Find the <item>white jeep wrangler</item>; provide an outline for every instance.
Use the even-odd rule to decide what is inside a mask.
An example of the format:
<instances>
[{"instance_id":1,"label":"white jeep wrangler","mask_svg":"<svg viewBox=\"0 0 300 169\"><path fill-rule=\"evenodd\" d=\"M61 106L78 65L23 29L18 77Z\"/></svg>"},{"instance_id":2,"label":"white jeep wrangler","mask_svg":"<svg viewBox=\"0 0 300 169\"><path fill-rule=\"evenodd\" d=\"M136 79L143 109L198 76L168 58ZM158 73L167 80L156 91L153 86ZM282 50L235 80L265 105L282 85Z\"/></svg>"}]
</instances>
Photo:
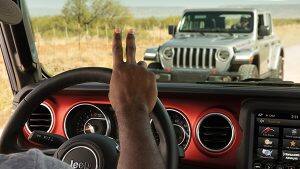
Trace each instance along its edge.
<instances>
[{"instance_id":1,"label":"white jeep wrangler","mask_svg":"<svg viewBox=\"0 0 300 169\"><path fill-rule=\"evenodd\" d=\"M177 26L169 26L169 33L173 38L162 45L158 47L146 49L144 60L152 61L148 68L160 75L160 81L178 81L183 82L212 80L223 81L238 81L262 78L270 78L283 79L283 70L284 52L283 47L279 39L275 36L271 14L268 12L260 11L253 9L236 8L236 9L186 9L181 20Z\"/></svg>"}]
</instances>

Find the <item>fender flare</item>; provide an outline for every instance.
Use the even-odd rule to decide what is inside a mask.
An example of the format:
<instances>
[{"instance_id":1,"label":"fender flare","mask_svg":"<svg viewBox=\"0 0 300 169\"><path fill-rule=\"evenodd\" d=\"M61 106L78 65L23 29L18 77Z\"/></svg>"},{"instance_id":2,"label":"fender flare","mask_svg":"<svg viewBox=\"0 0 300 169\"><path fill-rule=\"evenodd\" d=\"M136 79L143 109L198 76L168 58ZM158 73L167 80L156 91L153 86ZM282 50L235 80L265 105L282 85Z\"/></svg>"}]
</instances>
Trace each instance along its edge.
<instances>
[{"instance_id":1,"label":"fender flare","mask_svg":"<svg viewBox=\"0 0 300 169\"><path fill-rule=\"evenodd\" d=\"M284 49L282 45L276 45L277 46L274 46L273 50L271 58L270 56L269 64L269 68L272 70L277 70L278 68L279 62L282 56L283 58L285 53L284 50Z\"/></svg>"}]
</instances>

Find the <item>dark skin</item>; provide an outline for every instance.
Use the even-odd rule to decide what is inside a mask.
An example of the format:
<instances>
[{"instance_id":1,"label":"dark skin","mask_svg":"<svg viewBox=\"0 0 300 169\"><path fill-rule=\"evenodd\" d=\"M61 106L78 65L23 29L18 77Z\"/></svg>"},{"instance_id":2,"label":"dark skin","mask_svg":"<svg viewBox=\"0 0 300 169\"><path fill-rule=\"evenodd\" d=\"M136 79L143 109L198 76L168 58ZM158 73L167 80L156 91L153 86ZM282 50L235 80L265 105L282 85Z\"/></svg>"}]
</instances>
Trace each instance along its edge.
<instances>
[{"instance_id":1,"label":"dark skin","mask_svg":"<svg viewBox=\"0 0 300 169\"><path fill-rule=\"evenodd\" d=\"M123 52L121 30L117 28L114 33L113 46L113 71L110 84L109 98L112 106L116 113L118 123L121 152L118 164L118 169L164 169L165 167L161 154L159 151L152 133L149 120L149 114L153 109L156 102L157 95L157 91L155 74L146 69L146 63L142 61L137 63L135 58L136 50L134 31L129 29L126 39L126 51L125 49L126 62L123 61Z\"/></svg>"}]
</instances>

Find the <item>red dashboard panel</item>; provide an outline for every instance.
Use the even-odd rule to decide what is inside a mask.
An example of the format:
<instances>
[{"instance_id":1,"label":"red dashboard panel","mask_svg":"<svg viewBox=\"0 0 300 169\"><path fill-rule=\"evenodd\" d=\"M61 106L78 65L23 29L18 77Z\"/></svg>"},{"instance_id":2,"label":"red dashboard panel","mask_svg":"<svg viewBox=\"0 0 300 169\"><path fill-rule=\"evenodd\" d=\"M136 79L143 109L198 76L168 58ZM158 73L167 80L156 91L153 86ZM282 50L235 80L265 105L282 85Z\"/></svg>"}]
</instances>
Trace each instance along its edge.
<instances>
[{"instance_id":1,"label":"red dashboard panel","mask_svg":"<svg viewBox=\"0 0 300 169\"><path fill-rule=\"evenodd\" d=\"M217 168L221 168L225 167L234 168L236 159L236 152L242 136L242 132L240 127L238 123L238 117L240 109L241 104L241 100L236 98L230 97L224 97L206 96L200 95L198 96L176 96L172 97L164 96L160 97L167 108L174 108L179 110L183 112L187 117L190 123L192 132L191 135L191 140L188 147L185 152L184 162L203 166L204 167ZM196 127L199 121L206 115L213 112L218 112L223 114L227 116L232 122L235 128L235 133L233 142L229 148L220 153L213 153L208 151L202 147L197 139L196 134Z\"/></svg>"},{"instance_id":2,"label":"red dashboard panel","mask_svg":"<svg viewBox=\"0 0 300 169\"><path fill-rule=\"evenodd\" d=\"M238 122L239 114L243 98L230 96L208 95L191 95L160 93L159 96L166 108L172 108L181 111L187 118L190 124L191 130L191 139L185 152L185 156L182 160L183 163L198 165L203 167L216 168L235 168L237 149L240 143L242 136L242 132ZM216 112L217 112L222 114L229 118L234 128L234 135L232 143L228 148L221 152L216 153L206 150L199 142L196 136L196 129L198 123L205 115ZM50 132L64 136L65 136L64 125L65 118L70 109L76 105L83 103L96 104L110 104L107 96L107 92L98 93L85 91L85 92L76 91L78 92L70 92L58 93L44 102L51 108L54 113L54 125ZM24 126L24 135L28 138L29 132Z\"/></svg>"}]
</instances>

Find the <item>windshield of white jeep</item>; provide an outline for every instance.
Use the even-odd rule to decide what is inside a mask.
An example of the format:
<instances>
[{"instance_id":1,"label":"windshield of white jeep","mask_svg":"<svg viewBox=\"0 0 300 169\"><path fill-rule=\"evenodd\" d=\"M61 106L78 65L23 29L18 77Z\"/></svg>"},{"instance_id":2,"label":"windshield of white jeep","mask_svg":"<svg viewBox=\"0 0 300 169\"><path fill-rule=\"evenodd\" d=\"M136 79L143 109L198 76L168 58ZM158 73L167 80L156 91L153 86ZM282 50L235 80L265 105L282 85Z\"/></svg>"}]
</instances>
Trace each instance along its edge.
<instances>
[{"instance_id":1,"label":"windshield of white jeep","mask_svg":"<svg viewBox=\"0 0 300 169\"><path fill-rule=\"evenodd\" d=\"M251 33L253 30L254 19L253 18L253 13L247 12L228 12L222 11L224 12L187 12L184 16L180 23L179 27L179 31L182 32L206 32L227 33Z\"/></svg>"},{"instance_id":2,"label":"windshield of white jeep","mask_svg":"<svg viewBox=\"0 0 300 169\"><path fill-rule=\"evenodd\" d=\"M196 1L172 0L161 1L157 0L148 1L124 0L26 0L21 2L27 5L31 27L27 31L34 31L34 38L28 38L32 48L32 55L38 58L46 76L54 76L65 71L81 67L103 67L112 68L112 52L111 47L113 30L120 27L124 33L131 28L135 30L137 50L137 60L145 60L148 65L148 69L156 74L158 82L177 83L240 83L244 82L253 84L261 82L280 83L284 81L300 82L300 60L297 54L300 49L300 2L296 0L275 1L265 0L258 1L248 0L231 0L225 1L213 0L209 1L203 0Z\"/></svg>"}]
</instances>

